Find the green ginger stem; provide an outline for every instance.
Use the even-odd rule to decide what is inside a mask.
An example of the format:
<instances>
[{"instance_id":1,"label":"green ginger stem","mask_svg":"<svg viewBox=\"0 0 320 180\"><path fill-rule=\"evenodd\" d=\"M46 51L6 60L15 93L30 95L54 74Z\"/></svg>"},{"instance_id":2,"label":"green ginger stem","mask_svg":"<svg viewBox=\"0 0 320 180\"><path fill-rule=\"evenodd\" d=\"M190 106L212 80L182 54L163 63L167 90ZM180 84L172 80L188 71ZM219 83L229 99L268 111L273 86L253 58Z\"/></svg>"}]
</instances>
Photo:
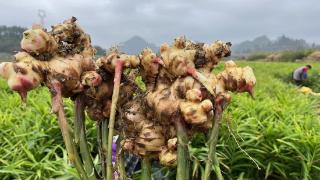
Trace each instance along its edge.
<instances>
[{"instance_id":1,"label":"green ginger stem","mask_svg":"<svg viewBox=\"0 0 320 180\"><path fill-rule=\"evenodd\" d=\"M74 131L75 137L79 138L80 153L83 161L85 170L87 173L89 180L93 180L97 179L98 176L92 160L92 158L89 149L86 137L85 128L85 115L84 113L85 107L83 103L82 97L78 96L75 101L75 119L74 124L75 128L75 133ZM77 132L76 130L77 128L78 130Z\"/></svg>"},{"instance_id":2,"label":"green ginger stem","mask_svg":"<svg viewBox=\"0 0 320 180\"><path fill-rule=\"evenodd\" d=\"M143 157L142 162L141 176L141 180L151 180L151 163L149 157L145 156L147 157Z\"/></svg>"},{"instance_id":3,"label":"green ginger stem","mask_svg":"<svg viewBox=\"0 0 320 180\"><path fill-rule=\"evenodd\" d=\"M203 175L203 180L210 180L210 176L212 169L212 164L214 167L214 169L218 180L223 180L223 177L220 169L219 164L217 157L216 151L216 147L218 139L219 130L220 124L220 122L222 118L223 109L224 101L223 97L217 97L216 99L214 115L213 122L213 128L210 134L209 141L208 139L209 145L209 149L208 156L205 168L204 177Z\"/></svg>"},{"instance_id":4,"label":"green ginger stem","mask_svg":"<svg viewBox=\"0 0 320 180\"><path fill-rule=\"evenodd\" d=\"M179 118L180 119L176 119L176 127L177 131L178 145L177 149L178 153L177 162L177 172L176 179L179 180L189 180L189 165L190 167L189 161L190 157L189 159L188 143L188 139L185 127L181 119Z\"/></svg>"}]
</instances>

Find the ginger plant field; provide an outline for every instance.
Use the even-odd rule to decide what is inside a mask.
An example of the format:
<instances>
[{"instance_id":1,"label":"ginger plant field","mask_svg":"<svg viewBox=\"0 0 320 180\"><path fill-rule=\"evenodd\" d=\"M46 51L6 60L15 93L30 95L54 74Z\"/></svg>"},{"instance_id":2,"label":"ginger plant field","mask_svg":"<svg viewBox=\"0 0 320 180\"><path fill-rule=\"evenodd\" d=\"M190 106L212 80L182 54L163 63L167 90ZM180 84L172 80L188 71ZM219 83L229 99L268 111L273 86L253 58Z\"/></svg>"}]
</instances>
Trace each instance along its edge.
<instances>
[{"instance_id":1,"label":"ginger plant field","mask_svg":"<svg viewBox=\"0 0 320 180\"><path fill-rule=\"evenodd\" d=\"M232 95L232 103L227 107L227 111L224 115L218 143L218 157L223 175L227 179L320 179L320 98L306 95L299 93L296 86L288 82L288 77L295 68L305 65L305 63L244 62L239 62L239 66L249 65L253 68L257 78L257 83L254 94L255 100L248 96ZM19 95L9 90L4 80L0 80L0 179L78 179L77 171L68 165L66 152L56 118L50 112L50 96L46 88L41 88L30 92L27 102L28 106L21 104ZM206 134L198 134L189 145L192 169L190 173L194 179L199 179L203 173L205 166L204 162L207 156L208 149L203 147L206 142ZM89 147L93 152L97 150L96 136L93 121L87 121ZM66 101L66 114L72 125L73 106L71 102ZM174 170L163 169L163 176L168 179L174 178ZM316 63L310 63L313 67L311 75L319 74L320 65ZM311 85L317 88L319 81L315 80ZM99 169L98 157L94 157L95 164ZM140 177L137 172L134 177Z\"/></svg>"}]
</instances>

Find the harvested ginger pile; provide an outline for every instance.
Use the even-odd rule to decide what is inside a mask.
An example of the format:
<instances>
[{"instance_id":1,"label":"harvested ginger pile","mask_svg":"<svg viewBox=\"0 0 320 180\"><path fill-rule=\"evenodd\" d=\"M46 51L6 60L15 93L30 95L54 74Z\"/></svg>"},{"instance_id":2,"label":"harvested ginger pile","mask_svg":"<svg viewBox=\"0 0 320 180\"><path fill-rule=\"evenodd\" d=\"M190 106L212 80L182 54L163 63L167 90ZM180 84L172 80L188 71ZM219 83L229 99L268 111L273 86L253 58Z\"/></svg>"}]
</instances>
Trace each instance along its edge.
<instances>
[{"instance_id":1,"label":"harvested ginger pile","mask_svg":"<svg viewBox=\"0 0 320 180\"><path fill-rule=\"evenodd\" d=\"M303 86L297 90L299 91L297 92L300 92L307 95L320 96L320 93L313 92L313 90L312 89L308 87Z\"/></svg>"}]
</instances>

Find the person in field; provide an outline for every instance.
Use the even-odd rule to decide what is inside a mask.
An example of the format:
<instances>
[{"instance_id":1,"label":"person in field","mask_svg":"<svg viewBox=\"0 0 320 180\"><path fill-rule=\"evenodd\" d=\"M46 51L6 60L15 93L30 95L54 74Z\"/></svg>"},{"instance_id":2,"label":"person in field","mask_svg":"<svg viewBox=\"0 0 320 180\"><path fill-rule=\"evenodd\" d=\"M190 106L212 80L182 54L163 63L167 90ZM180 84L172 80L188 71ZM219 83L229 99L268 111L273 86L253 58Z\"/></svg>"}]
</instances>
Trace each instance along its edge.
<instances>
[{"instance_id":1,"label":"person in field","mask_svg":"<svg viewBox=\"0 0 320 180\"><path fill-rule=\"evenodd\" d=\"M309 70L313 67L310 65L305 65L307 66L300 67L295 70L294 69L293 75L293 79L297 85L301 85L304 80L307 79L308 75L307 72L308 74L308 70Z\"/></svg>"}]
</instances>

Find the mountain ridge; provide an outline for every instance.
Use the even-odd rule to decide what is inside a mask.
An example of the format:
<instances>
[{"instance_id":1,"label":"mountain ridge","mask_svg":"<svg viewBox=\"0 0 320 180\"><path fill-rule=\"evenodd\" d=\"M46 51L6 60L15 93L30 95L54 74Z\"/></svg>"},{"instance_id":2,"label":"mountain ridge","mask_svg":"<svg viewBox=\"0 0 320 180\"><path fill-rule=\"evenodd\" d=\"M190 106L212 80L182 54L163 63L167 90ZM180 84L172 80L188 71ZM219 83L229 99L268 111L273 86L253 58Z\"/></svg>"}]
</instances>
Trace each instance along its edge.
<instances>
[{"instance_id":1,"label":"mountain ridge","mask_svg":"<svg viewBox=\"0 0 320 180\"><path fill-rule=\"evenodd\" d=\"M144 39L141 37L137 35L136 35L125 41L121 43L120 42L119 49L122 51L129 54L138 54L145 48L149 48L153 50L154 52L158 52L159 51L159 47L156 45L152 43L148 42Z\"/></svg>"},{"instance_id":2,"label":"mountain ridge","mask_svg":"<svg viewBox=\"0 0 320 180\"><path fill-rule=\"evenodd\" d=\"M248 54L256 52L270 52L283 51L287 51L291 50L293 51L297 50L315 48L319 48L320 46L313 43L311 44L307 42L303 39L296 39L283 35L278 37L274 40L271 40L268 36L264 35L256 37L252 40L247 40L240 43L235 44L232 48L232 49L233 54Z\"/></svg>"}]
</instances>

